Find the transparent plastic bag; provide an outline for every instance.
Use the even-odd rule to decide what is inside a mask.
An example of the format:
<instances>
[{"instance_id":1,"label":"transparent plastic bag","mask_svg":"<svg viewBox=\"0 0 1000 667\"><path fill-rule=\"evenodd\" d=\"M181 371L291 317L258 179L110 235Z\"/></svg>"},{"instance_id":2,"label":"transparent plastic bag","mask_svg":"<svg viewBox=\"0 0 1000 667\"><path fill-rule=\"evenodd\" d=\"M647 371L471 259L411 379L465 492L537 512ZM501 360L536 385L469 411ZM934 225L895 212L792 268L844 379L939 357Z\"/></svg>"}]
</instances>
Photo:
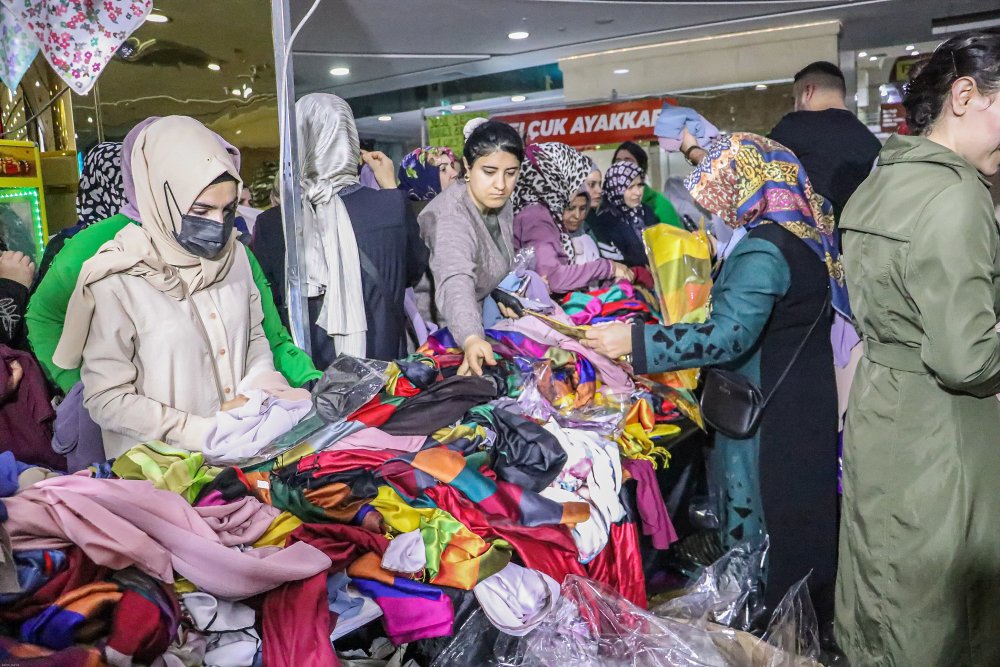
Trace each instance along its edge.
<instances>
[{"instance_id":1,"label":"transparent plastic bag","mask_svg":"<svg viewBox=\"0 0 1000 667\"><path fill-rule=\"evenodd\" d=\"M532 364L532 371L525 375L515 407L504 406L519 414L543 422L554 419L563 427L595 431L613 439L620 433L632 402L631 394L614 392L604 388L598 389L585 405L578 407L579 395L575 393L560 393L557 383L553 383L551 365L547 363Z\"/></svg>"},{"instance_id":2,"label":"transparent plastic bag","mask_svg":"<svg viewBox=\"0 0 1000 667\"><path fill-rule=\"evenodd\" d=\"M519 274L525 270L535 271L537 264L534 246L526 246L516 252L513 258L511 271Z\"/></svg>"},{"instance_id":3,"label":"transparent plastic bag","mask_svg":"<svg viewBox=\"0 0 1000 667\"><path fill-rule=\"evenodd\" d=\"M318 415L327 423L335 423L345 418L363 406L378 394L386 386L389 363L375 360L363 359L341 354L331 363L317 383L313 391L313 399Z\"/></svg>"}]
</instances>

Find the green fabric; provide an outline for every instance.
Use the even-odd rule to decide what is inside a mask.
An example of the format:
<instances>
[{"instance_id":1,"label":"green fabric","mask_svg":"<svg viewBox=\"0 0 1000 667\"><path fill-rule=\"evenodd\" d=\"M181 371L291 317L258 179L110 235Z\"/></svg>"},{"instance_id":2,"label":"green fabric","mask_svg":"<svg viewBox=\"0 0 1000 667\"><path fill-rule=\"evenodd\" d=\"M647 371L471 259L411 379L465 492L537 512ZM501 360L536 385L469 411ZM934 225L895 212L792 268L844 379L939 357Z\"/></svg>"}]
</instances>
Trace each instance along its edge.
<instances>
[{"instance_id":1,"label":"green fabric","mask_svg":"<svg viewBox=\"0 0 1000 667\"><path fill-rule=\"evenodd\" d=\"M1000 575L1000 495L995 491L1000 475L997 434L1000 418L1000 338L994 330L1000 310L1000 236L985 179L960 156L925 138L893 136L882 151L878 168L861 186L845 208L839 228L844 231L844 266L854 314L863 337L889 346L907 348L923 360L923 373L896 369L900 355L863 357L853 381L844 439L844 491L836 606L838 639L852 665L1000 665Z\"/></svg>"},{"instance_id":2,"label":"green fabric","mask_svg":"<svg viewBox=\"0 0 1000 667\"><path fill-rule=\"evenodd\" d=\"M49 378L64 392L68 392L80 379L80 369L65 370L57 367L52 360L63 329L67 307L84 263L128 224L135 222L120 214L85 228L68 240L52 262L51 267L29 302L26 317L28 337L34 352ZM284 375L293 386L299 386L322 375L315 367L307 354L296 346L280 320L270 287L258 262L251 252L247 250L255 284L260 292L264 315L263 328L271 347L276 369Z\"/></svg>"},{"instance_id":3,"label":"green fabric","mask_svg":"<svg viewBox=\"0 0 1000 667\"><path fill-rule=\"evenodd\" d=\"M642 203L651 209L659 222L664 223L682 229L684 228L680 217L672 203L661 193L646 185L643 193Z\"/></svg>"},{"instance_id":4,"label":"green fabric","mask_svg":"<svg viewBox=\"0 0 1000 667\"><path fill-rule=\"evenodd\" d=\"M135 447L116 459L112 467L112 472L120 478L130 480L147 480L153 483L155 488L171 491L180 495L190 504L194 502L203 488L216 478L223 469L205 465L203 454L171 447L161 442L150 442Z\"/></svg>"},{"instance_id":5,"label":"green fabric","mask_svg":"<svg viewBox=\"0 0 1000 667\"><path fill-rule=\"evenodd\" d=\"M643 335L644 360L650 373L708 366L722 366L739 373L760 387L760 338L776 303L789 289L791 282L790 268L778 248L763 238L743 238L724 264L722 272L712 291L712 312L705 324L648 325L635 333ZM714 447L709 450L711 480L713 487L719 490L721 533L724 545L728 548L743 540L758 542L767 534L759 483L758 459L760 447L759 431L752 439L738 440L716 433Z\"/></svg>"}]
</instances>

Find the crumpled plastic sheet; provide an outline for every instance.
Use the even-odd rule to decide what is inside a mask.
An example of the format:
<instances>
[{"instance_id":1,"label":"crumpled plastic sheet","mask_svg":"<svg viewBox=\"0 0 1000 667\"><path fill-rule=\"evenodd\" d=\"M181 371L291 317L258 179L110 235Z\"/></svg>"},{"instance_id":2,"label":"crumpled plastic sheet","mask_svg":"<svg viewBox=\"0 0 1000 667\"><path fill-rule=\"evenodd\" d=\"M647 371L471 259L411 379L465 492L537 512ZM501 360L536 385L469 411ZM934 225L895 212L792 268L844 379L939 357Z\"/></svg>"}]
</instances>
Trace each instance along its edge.
<instances>
[{"instance_id":1,"label":"crumpled plastic sheet","mask_svg":"<svg viewBox=\"0 0 1000 667\"><path fill-rule=\"evenodd\" d=\"M390 365L386 362L358 358L341 354L331 363L317 383L313 391L313 398L317 413L327 423L333 423L342 420L366 404L384 388L388 380L387 371Z\"/></svg>"},{"instance_id":2,"label":"crumpled plastic sheet","mask_svg":"<svg viewBox=\"0 0 1000 667\"><path fill-rule=\"evenodd\" d=\"M819 655L818 628L805 579L792 588L774 613L762 639L722 623L741 620L758 584L764 550L741 545L709 568L685 594L651 612L640 609L604 585L572 574L562 584L560 601L546 619L530 633L520 639L492 631L481 609L456 624L456 634L434 662L434 667L455 667L472 664L499 667L750 667L821 667L815 658Z\"/></svg>"}]
</instances>

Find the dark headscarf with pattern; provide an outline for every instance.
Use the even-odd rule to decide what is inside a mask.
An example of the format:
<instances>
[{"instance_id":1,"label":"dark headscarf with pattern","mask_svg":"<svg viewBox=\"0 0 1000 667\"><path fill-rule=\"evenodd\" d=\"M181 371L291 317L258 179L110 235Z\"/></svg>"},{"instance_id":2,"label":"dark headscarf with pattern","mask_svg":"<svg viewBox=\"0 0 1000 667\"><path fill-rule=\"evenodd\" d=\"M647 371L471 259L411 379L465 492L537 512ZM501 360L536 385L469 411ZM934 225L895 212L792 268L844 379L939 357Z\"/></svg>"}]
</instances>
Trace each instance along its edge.
<instances>
[{"instance_id":1,"label":"dark headscarf with pattern","mask_svg":"<svg viewBox=\"0 0 1000 667\"><path fill-rule=\"evenodd\" d=\"M434 199L442 190L440 175L440 167L433 162L437 157L445 156L453 163L458 161L451 149L444 147L437 147L428 146L421 148L417 148L402 159L398 172L398 178L400 182L400 189L406 192L412 201L426 201Z\"/></svg>"},{"instance_id":2,"label":"dark headscarf with pattern","mask_svg":"<svg viewBox=\"0 0 1000 667\"><path fill-rule=\"evenodd\" d=\"M77 211L79 224L87 226L118 214L125 202L121 164L122 144L117 142L105 142L97 145L88 152L84 160L77 198Z\"/></svg>"},{"instance_id":3,"label":"dark headscarf with pattern","mask_svg":"<svg viewBox=\"0 0 1000 667\"><path fill-rule=\"evenodd\" d=\"M635 208L630 208L625 204L624 197L625 192L637 178L645 181L645 173L637 164L627 161L621 161L613 164L605 173L603 189L605 206L609 207L615 211L633 230L641 238L645 223L642 204Z\"/></svg>"}]
</instances>

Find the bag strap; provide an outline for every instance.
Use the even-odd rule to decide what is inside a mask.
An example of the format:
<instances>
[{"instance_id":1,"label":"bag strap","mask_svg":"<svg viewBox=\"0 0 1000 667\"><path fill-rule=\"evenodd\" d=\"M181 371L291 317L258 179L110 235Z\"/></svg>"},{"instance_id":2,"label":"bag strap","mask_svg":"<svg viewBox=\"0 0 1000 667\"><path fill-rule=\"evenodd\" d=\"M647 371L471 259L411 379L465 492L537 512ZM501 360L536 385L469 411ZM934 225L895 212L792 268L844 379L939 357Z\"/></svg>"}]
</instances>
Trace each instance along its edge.
<instances>
[{"instance_id":1,"label":"bag strap","mask_svg":"<svg viewBox=\"0 0 1000 667\"><path fill-rule=\"evenodd\" d=\"M810 328L795 352L793 356L776 383L762 404L761 411L767 406L771 399L784 381L799 357L808 341L811 337L823 316L827 312L827 308L831 301L832 296L832 292L829 287L820 311Z\"/></svg>"}]
</instances>

